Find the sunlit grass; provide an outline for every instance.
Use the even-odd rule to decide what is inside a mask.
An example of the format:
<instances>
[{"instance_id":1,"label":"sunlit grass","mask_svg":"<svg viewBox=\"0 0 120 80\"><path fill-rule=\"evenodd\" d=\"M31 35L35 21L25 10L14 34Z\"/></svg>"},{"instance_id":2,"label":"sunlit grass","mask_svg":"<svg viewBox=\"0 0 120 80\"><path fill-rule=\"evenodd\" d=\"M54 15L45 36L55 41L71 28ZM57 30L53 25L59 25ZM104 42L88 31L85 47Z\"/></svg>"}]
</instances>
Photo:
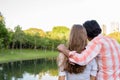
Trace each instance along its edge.
<instances>
[{"instance_id":1,"label":"sunlit grass","mask_svg":"<svg viewBox=\"0 0 120 80\"><path fill-rule=\"evenodd\" d=\"M5 49L1 49L0 52L0 63L4 63L17 61L26 60L36 59L45 58L56 58L56 57L58 54L58 52L56 51L40 50L28 49L18 49L10 50L12 49L7 50Z\"/></svg>"}]
</instances>

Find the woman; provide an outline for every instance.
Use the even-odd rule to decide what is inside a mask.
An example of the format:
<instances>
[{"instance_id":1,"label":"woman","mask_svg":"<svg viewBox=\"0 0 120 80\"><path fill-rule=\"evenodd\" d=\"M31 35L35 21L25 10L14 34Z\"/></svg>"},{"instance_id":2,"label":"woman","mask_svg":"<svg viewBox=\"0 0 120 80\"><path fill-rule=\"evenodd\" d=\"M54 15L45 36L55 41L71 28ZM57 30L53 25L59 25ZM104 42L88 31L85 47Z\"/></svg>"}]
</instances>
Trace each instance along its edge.
<instances>
[{"instance_id":1,"label":"woman","mask_svg":"<svg viewBox=\"0 0 120 80\"><path fill-rule=\"evenodd\" d=\"M77 64L74 64L74 65L69 62L70 61L66 59L69 59L63 54L61 52L57 58L57 60L59 71L59 75L58 80L95 80L95 79L97 72L97 64L95 60L95 59L88 63L90 64L82 66L81 66ZM78 53L82 52L85 48L85 47L87 44L87 34L85 28L81 25L73 25L69 36L68 47L69 50L73 51L77 51L77 53Z\"/></svg>"}]
</instances>

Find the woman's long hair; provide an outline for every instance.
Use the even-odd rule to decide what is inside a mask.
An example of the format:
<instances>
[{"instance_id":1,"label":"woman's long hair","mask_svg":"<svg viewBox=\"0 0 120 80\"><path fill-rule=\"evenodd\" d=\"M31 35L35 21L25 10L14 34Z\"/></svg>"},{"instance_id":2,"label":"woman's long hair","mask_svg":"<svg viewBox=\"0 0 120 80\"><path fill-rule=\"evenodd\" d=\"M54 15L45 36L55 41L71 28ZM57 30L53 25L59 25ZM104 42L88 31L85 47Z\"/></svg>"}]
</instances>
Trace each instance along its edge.
<instances>
[{"instance_id":1,"label":"woman's long hair","mask_svg":"<svg viewBox=\"0 0 120 80\"><path fill-rule=\"evenodd\" d=\"M84 50L86 45L87 45L87 33L85 29L82 25L73 25L70 33L68 44L68 49L71 51L78 51L76 52L80 54L83 50ZM74 65L70 64L68 60L67 59L66 65L64 69L64 70L70 72L68 73L73 73L77 74L78 73L82 73L86 67L87 66L81 66L77 64Z\"/></svg>"}]
</instances>

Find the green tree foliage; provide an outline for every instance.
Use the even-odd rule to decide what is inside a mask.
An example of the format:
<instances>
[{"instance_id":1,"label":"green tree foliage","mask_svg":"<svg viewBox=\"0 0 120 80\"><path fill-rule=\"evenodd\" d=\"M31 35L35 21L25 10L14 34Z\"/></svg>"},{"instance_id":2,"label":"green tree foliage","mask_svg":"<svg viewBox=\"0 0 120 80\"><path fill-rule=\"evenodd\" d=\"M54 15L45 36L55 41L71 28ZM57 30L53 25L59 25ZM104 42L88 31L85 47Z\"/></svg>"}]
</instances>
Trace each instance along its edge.
<instances>
[{"instance_id":1,"label":"green tree foliage","mask_svg":"<svg viewBox=\"0 0 120 80\"><path fill-rule=\"evenodd\" d=\"M8 29L8 37L9 35L8 44L10 44L6 47L11 48L12 47L13 37L14 33L12 29L8 28L7 31Z\"/></svg>"},{"instance_id":2,"label":"green tree foliage","mask_svg":"<svg viewBox=\"0 0 120 80\"><path fill-rule=\"evenodd\" d=\"M115 33L111 33L107 36L109 36L115 39L120 43L120 32L113 32Z\"/></svg>"},{"instance_id":3,"label":"green tree foliage","mask_svg":"<svg viewBox=\"0 0 120 80\"><path fill-rule=\"evenodd\" d=\"M5 23L4 18L0 12L0 48L5 47L7 47L8 43L7 41L9 37L8 36L8 31L7 31Z\"/></svg>"},{"instance_id":4,"label":"green tree foliage","mask_svg":"<svg viewBox=\"0 0 120 80\"><path fill-rule=\"evenodd\" d=\"M24 38L25 40L24 32L23 32L21 27L20 26L19 24L18 26L17 26L14 28L15 32L13 36L13 44L12 48L16 48L15 47L18 46L17 48L20 47L18 48L22 48L22 44L24 44Z\"/></svg>"},{"instance_id":5,"label":"green tree foliage","mask_svg":"<svg viewBox=\"0 0 120 80\"><path fill-rule=\"evenodd\" d=\"M32 35L36 35L36 34L42 37L46 36L45 35L45 32L41 29L34 28L30 28L26 30L23 31L26 33Z\"/></svg>"},{"instance_id":6,"label":"green tree foliage","mask_svg":"<svg viewBox=\"0 0 120 80\"><path fill-rule=\"evenodd\" d=\"M28 43L29 43L29 45L31 48L37 49L37 48L41 48L43 44L44 45L43 42L45 42L45 40L43 40L46 34L42 29L37 29L37 28L31 28L27 30L24 30L25 34L28 36L26 38L27 38L26 40L27 40ZM43 40L43 41L42 40Z\"/></svg>"},{"instance_id":7,"label":"green tree foliage","mask_svg":"<svg viewBox=\"0 0 120 80\"><path fill-rule=\"evenodd\" d=\"M68 41L69 31L70 31L69 28L68 28L65 26L56 26L51 30L53 31L45 32L41 29L33 28L28 29L23 31L21 26L19 25L18 25L14 28L14 32L10 29L6 29L5 26L4 18L1 15L0 20L0 47L3 46L14 49L20 49L24 48L25 50L25 48L34 49L38 49L49 50L47 49L51 50L55 50L58 44L62 43L66 43L67 39Z\"/></svg>"},{"instance_id":8,"label":"green tree foliage","mask_svg":"<svg viewBox=\"0 0 120 80\"><path fill-rule=\"evenodd\" d=\"M69 34L68 36L70 30L68 30L70 29L64 26L55 26L54 28L53 26L52 32L49 32L49 37L53 39L60 39L58 40L66 39L64 40L68 39L68 38Z\"/></svg>"},{"instance_id":9,"label":"green tree foliage","mask_svg":"<svg viewBox=\"0 0 120 80\"><path fill-rule=\"evenodd\" d=\"M41 49L46 50L47 49L51 50L55 50L58 44L63 43L65 43L67 39L69 31L69 29L67 27L63 26L56 26L56 27L52 29L54 30L45 33L45 32L40 29L35 28L31 28L27 30L24 31L26 36L25 39L26 44L23 44L28 47L26 48L30 47L28 48Z\"/></svg>"},{"instance_id":10,"label":"green tree foliage","mask_svg":"<svg viewBox=\"0 0 120 80\"><path fill-rule=\"evenodd\" d=\"M47 41L49 46L46 46L50 48L50 46L52 50L55 50L58 44L62 43L66 43L68 39L69 33L70 30L68 30L70 29L65 26L57 26L53 27L52 31L46 32L47 37L46 35L46 37L50 40Z\"/></svg>"},{"instance_id":11,"label":"green tree foliage","mask_svg":"<svg viewBox=\"0 0 120 80\"><path fill-rule=\"evenodd\" d=\"M25 34L25 41L24 48L29 48L30 49L34 48L34 36L33 36L29 34Z\"/></svg>"}]
</instances>

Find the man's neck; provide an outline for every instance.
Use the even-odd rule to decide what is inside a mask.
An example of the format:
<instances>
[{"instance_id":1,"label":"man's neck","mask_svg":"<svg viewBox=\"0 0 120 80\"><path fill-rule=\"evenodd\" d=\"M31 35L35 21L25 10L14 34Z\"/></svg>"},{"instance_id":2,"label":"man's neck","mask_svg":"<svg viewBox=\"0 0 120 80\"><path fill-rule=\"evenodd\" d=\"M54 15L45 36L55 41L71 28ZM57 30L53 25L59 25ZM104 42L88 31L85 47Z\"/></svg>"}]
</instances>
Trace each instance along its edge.
<instances>
[{"instance_id":1,"label":"man's neck","mask_svg":"<svg viewBox=\"0 0 120 80\"><path fill-rule=\"evenodd\" d=\"M90 42L93 38L88 37L88 39Z\"/></svg>"}]
</instances>

